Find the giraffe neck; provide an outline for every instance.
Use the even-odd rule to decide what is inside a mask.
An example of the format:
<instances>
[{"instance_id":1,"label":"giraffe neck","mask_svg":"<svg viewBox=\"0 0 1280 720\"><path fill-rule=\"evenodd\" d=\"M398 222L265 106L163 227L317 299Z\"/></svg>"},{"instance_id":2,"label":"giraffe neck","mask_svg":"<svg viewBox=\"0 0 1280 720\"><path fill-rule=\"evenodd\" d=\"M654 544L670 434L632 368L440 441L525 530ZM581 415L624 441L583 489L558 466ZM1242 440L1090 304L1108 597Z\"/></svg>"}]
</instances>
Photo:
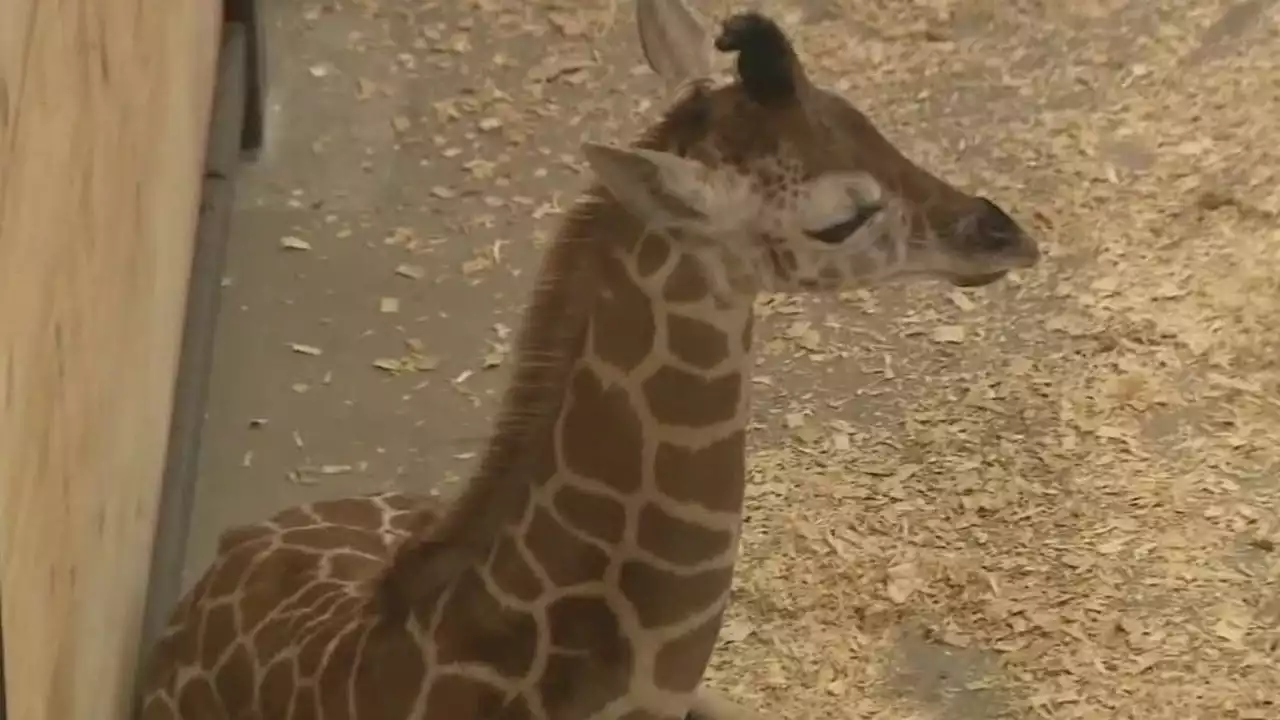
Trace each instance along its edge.
<instances>
[{"instance_id":1,"label":"giraffe neck","mask_svg":"<svg viewBox=\"0 0 1280 720\"><path fill-rule=\"evenodd\" d=\"M561 384L536 409L546 417L526 417L503 476L481 476L442 526L395 560L394 574L423 577L449 575L438 593L419 594L415 615L435 640L436 653L451 656L484 640L507 654L504 689L554 717L588 717L613 703L632 703L661 717L680 717L702 675L716 639L736 557L744 482L752 312L750 293L732 291L714 259L673 250L669 237L653 234L628 244L596 232L557 243L589 256L591 283L572 292L574 303L562 309L577 324L555 374ZM640 237L636 221L622 222L616 206L604 228ZM553 283L579 283L568 273L554 278ZM543 275L557 275L550 262Z\"/></svg>"}]
</instances>

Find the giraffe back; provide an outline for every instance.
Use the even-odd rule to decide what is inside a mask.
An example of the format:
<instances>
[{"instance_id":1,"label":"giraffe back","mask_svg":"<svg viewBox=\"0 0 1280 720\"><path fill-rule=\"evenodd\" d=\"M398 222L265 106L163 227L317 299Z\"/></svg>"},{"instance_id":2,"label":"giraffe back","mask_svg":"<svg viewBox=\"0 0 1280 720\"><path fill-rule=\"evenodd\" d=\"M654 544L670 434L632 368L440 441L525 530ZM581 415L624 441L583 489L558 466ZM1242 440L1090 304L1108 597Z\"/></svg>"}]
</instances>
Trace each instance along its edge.
<instances>
[{"instance_id":1,"label":"giraffe back","mask_svg":"<svg viewBox=\"0 0 1280 720\"><path fill-rule=\"evenodd\" d=\"M262 522L231 528L221 536L214 562L173 611L168 628L155 647L143 688L141 720L249 720L285 718L346 717L342 689L354 688L354 662L343 662L340 655L361 653L352 642L368 643L384 621L372 603L372 589L398 543L437 517L430 499L395 493L383 493L288 508ZM390 632L383 652L416 659L419 671L423 671L420 648L401 632ZM326 667L344 668L340 682L326 682ZM412 672L415 666L410 658L390 667ZM223 712L209 715L214 706Z\"/></svg>"}]
</instances>

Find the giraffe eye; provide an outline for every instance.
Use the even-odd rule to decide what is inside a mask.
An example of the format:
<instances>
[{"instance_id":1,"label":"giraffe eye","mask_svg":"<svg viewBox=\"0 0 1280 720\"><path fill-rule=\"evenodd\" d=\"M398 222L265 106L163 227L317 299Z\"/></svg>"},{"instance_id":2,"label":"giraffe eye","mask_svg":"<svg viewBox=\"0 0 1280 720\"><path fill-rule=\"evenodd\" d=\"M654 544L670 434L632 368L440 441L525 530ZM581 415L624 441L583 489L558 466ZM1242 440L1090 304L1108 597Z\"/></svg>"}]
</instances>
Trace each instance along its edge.
<instances>
[{"instance_id":1,"label":"giraffe eye","mask_svg":"<svg viewBox=\"0 0 1280 720\"><path fill-rule=\"evenodd\" d=\"M860 207L856 213L848 219L816 231L805 231L806 235L814 239L827 244L839 244L852 235L881 211L884 206L877 204L871 204Z\"/></svg>"}]
</instances>

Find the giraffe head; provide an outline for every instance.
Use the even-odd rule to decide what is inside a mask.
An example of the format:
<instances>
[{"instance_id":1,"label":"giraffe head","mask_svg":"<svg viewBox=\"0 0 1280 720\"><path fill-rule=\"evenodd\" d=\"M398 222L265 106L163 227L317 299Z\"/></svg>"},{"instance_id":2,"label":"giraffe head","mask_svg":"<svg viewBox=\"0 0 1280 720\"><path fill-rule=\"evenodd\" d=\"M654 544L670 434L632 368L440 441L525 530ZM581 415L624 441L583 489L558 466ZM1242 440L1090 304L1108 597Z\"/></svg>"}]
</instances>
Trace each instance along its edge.
<instances>
[{"instance_id":1,"label":"giraffe head","mask_svg":"<svg viewBox=\"0 0 1280 720\"><path fill-rule=\"evenodd\" d=\"M586 143L583 154L600 184L651 230L663 230L678 242L714 252L731 267L735 287L745 290L831 290L907 277L941 278L961 286L986 285L1013 269L1033 266L1039 259L1038 245L998 204L952 186L909 160L877 130L870 120L840 95L812 84L783 30L769 18L754 12L731 16L714 42L684 0L637 0L638 24L645 58L671 89L685 90L663 119L638 145L627 148ZM736 53L736 81L718 88L710 85L712 49Z\"/></svg>"}]
</instances>

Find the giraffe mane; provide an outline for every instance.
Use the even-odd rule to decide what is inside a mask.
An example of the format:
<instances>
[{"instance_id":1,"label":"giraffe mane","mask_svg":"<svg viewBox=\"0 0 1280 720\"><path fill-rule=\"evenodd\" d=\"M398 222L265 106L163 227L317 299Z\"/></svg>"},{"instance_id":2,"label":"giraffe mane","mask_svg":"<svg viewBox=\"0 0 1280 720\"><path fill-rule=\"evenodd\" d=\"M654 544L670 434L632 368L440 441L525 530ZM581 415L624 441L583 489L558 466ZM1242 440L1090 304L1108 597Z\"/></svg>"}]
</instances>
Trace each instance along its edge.
<instances>
[{"instance_id":1,"label":"giraffe mane","mask_svg":"<svg viewBox=\"0 0 1280 720\"><path fill-rule=\"evenodd\" d=\"M534 476L539 465L536 453L544 451L562 407L570 373L585 344L591 303L599 277L596 266L605 241L624 227L640 233L638 221L597 182L593 182L568 214L544 259L523 318L515 350L515 369L478 468L459 497L443 516L432 510L421 510L414 523L416 529L395 551L390 563L377 579L374 596L393 617L441 593L468 565L483 561L496 535L517 519L534 484L545 479ZM687 88L658 122L648 128L635 143L636 147L684 153L708 131L710 90L706 83L695 83Z\"/></svg>"}]
</instances>

